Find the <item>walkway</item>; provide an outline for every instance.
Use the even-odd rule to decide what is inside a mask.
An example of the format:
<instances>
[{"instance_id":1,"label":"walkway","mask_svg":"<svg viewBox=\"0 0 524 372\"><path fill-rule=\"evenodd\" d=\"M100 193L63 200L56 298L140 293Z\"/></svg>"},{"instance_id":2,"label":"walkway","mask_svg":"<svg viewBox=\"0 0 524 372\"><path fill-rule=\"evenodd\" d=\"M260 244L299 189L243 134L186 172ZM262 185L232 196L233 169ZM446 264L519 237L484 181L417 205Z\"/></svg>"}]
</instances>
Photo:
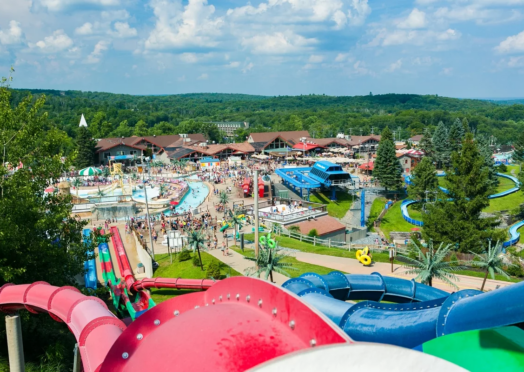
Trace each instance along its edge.
<instances>
[{"instance_id":1,"label":"walkway","mask_svg":"<svg viewBox=\"0 0 524 372\"><path fill-rule=\"evenodd\" d=\"M371 266L367 267L362 265L355 259L346 258L323 255L301 252L296 252L295 257L300 261L330 268L334 270L344 271L353 274L369 274L377 272L385 276L392 276L410 280L416 276L405 274L406 268L400 265L394 265L394 272L391 273L391 263L375 263ZM480 289L483 279L475 277L461 275L457 275L459 281L455 283L460 290L467 289ZM497 286L504 287L513 283L488 279L485 286L485 290L494 290ZM456 291L452 287L439 280L434 280L434 287L450 292Z\"/></svg>"}]
</instances>

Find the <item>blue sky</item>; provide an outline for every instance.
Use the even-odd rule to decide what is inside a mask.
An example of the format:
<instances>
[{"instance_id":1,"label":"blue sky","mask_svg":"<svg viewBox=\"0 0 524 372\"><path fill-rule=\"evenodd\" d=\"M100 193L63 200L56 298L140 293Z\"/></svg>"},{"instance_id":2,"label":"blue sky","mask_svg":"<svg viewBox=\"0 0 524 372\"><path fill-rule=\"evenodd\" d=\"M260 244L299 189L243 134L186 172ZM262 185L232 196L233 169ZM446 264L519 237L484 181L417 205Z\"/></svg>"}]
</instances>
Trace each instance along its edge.
<instances>
[{"instance_id":1,"label":"blue sky","mask_svg":"<svg viewBox=\"0 0 524 372\"><path fill-rule=\"evenodd\" d=\"M524 97L524 0L264 0L141 0L0 0L0 75L7 75L12 64L16 71L13 87L23 88L68 89L136 94L162 94L200 92L217 92L274 95L320 94L337 95L354 95L392 93L436 94L455 97Z\"/></svg>"}]
</instances>

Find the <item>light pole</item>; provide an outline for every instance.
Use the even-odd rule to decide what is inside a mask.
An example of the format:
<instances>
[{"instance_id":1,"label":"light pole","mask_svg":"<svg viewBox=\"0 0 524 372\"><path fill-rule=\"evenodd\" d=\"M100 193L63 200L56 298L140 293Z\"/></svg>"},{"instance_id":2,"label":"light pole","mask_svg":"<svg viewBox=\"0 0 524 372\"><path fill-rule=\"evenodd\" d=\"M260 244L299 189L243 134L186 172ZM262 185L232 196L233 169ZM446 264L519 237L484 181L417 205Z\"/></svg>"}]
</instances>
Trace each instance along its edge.
<instances>
[{"instance_id":1,"label":"light pole","mask_svg":"<svg viewBox=\"0 0 524 372\"><path fill-rule=\"evenodd\" d=\"M152 235L152 228L150 218L148 203L147 192L147 185L145 184L144 173L144 164L142 160L142 177L144 189L144 194L146 205L147 226L148 226L149 234L151 244L152 256L154 262L155 257L153 240Z\"/></svg>"},{"instance_id":2,"label":"light pole","mask_svg":"<svg viewBox=\"0 0 524 372\"><path fill-rule=\"evenodd\" d=\"M258 206L259 202L258 189L254 194L254 202L255 224L255 258L258 258L259 252L259 219ZM255 179L258 183L258 171L256 168L254 171L254 181Z\"/></svg>"}]
</instances>

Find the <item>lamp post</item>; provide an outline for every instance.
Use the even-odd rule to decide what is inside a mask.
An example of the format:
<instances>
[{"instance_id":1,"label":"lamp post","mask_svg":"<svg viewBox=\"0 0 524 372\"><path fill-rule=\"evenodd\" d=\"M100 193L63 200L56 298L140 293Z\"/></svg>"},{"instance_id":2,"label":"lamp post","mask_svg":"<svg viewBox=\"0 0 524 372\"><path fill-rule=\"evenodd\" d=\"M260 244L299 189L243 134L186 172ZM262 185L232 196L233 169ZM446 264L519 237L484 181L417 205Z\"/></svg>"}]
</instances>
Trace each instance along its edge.
<instances>
[{"instance_id":1,"label":"lamp post","mask_svg":"<svg viewBox=\"0 0 524 372\"><path fill-rule=\"evenodd\" d=\"M154 247L152 235L152 230L150 218L148 202L147 193L147 185L145 184L144 173L144 164L142 160L142 178L144 189L144 194L146 205L146 212L149 235L151 244L152 256L154 262L154 258L155 254L154 251Z\"/></svg>"}]
</instances>

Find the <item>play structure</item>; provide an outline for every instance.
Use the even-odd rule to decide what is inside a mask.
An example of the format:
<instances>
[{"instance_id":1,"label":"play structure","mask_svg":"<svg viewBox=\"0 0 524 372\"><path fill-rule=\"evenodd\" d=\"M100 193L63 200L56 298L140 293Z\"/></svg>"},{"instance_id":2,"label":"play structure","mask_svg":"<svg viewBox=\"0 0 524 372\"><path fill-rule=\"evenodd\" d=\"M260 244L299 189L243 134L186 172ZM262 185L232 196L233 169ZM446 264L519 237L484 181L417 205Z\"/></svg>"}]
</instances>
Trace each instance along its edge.
<instances>
[{"instance_id":1,"label":"play structure","mask_svg":"<svg viewBox=\"0 0 524 372\"><path fill-rule=\"evenodd\" d=\"M408 280L378 275L352 275L335 272L325 275L309 273L288 281L281 287L255 278L235 277L221 281L154 278L132 282L124 263L121 279L106 277L113 294L120 297L119 314L131 309L130 316L136 304L123 306L120 299L132 292L138 297L147 288L166 288L208 290L179 296L136 312L132 322L118 319L99 298L85 296L73 287L55 287L44 282L22 285L7 284L0 288L0 309L7 313L25 309L33 313L48 312L54 320L65 323L77 339L84 371L199 371L244 371L257 367L256 371L315 371L309 367L311 358L322 360L325 368L340 366L345 354L357 358L352 366L359 370L379 370L385 355L397 355L389 363L393 371L414 370L439 371L464 371L457 366L467 367L472 372L499 370L507 372L521 371L524 360L524 331L512 325L521 325L524 320L524 283L515 284L487 293L474 290L463 290L452 294ZM339 359L328 358L325 354L331 355L329 344L341 348ZM401 356L407 358L401 365L395 361ZM115 273L104 260L107 273ZM453 365L431 355L450 360ZM485 345L496 345L496 351ZM401 347L384 346L379 344L397 345ZM350 300L364 300L355 304ZM424 353L408 350L413 348ZM100 249L105 253L104 243Z\"/></svg>"},{"instance_id":2,"label":"play structure","mask_svg":"<svg viewBox=\"0 0 524 372\"><path fill-rule=\"evenodd\" d=\"M245 177L243 182L241 186L242 192L243 190L244 197L248 197L252 196L252 195L255 190L254 182L252 178L248 177ZM257 186L257 190L259 197L264 197L264 182L261 176L258 179Z\"/></svg>"},{"instance_id":3,"label":"play structure","mask_svg":"<svg viewBox=\"0 0 524 372\"><path fill-rule=\"evenodd\" d=\"M504 197L520 190L520 184L519 180L515 177L500 173L496 173L497 176L511 180L515 185L515 186L509 189L499 193L493 194L488 196L489 199L492 199ZM407 222L416 226L423 226L423 221L416 220L410 217L408 209L409 206L419 202L415 200L406 199L401 204L401 212L403 217ZM520 238L520 234L517 230L524 225L524 221L520 221L510 227L509 231L510 235L510 239L503 243L503 247L507 247L516 244ZM406 184L409 185L412 183L410 176L406 176L405 179ZM438 187L446 194L448 194L448 190L441 186ZM437 175L441 177L445 176L445 173L441 173Z\"/></svg>"},{"instance_id":4,"label":"play structure","mask_svg":"<svg viewBox=\"0 0 524 372\"><path fill-rule=\"evenodd\" d=\"M331 200L336 200L336 186L346 186L352 184L350 174L344 171L341 166L327 161L318 161L311 167L281 168L275 169L275 173L282 178L282 183L296 192L303 198L304 194L303 189L308 193L306 195L308 202L311 189L315 189L324 188L329 190Z\"/></svg>"}]
</instances>

